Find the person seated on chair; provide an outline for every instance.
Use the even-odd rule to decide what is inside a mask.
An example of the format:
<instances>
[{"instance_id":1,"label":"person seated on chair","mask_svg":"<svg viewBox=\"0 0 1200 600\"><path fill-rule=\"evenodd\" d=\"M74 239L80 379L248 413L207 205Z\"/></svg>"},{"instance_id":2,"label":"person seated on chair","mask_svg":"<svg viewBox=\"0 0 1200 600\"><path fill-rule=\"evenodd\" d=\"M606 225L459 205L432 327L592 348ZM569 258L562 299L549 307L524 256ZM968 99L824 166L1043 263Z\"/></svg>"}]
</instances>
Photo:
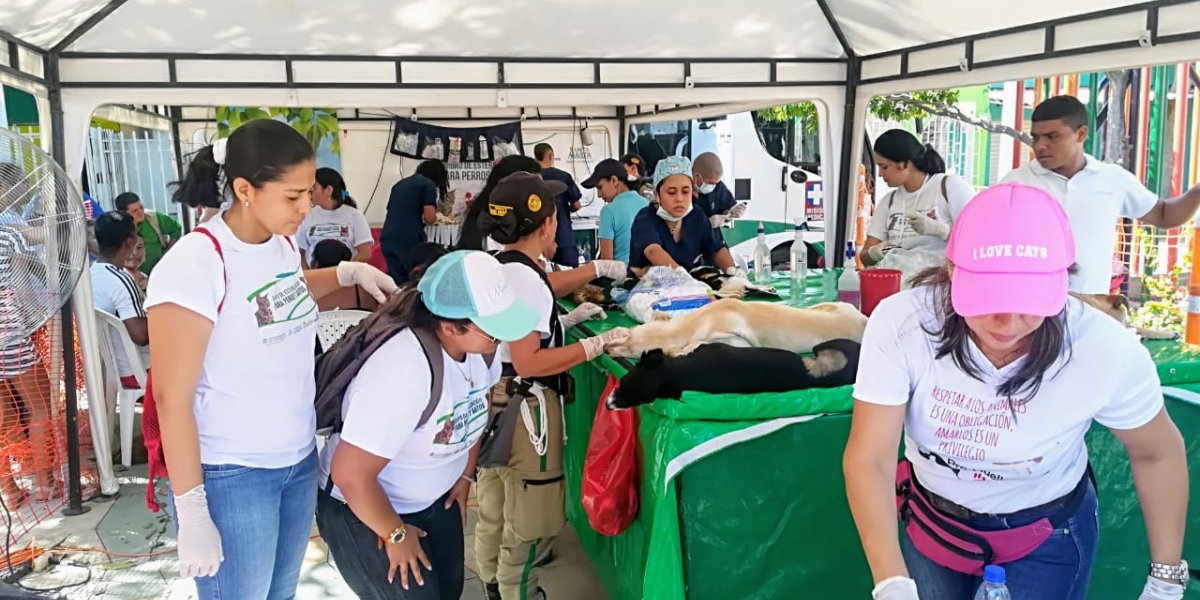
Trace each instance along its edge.
<instances>
[{"instance_id":1,"label":"person seated on chair","mask_svg":"<svg viewBox=\"0 0 1200 600\"><path fill-rule=\"evenodd\" d=\"M653 182L658 204L644 207L633 220L630 241L630 269L640 276L650 267L655 266L690 269L701 257L711 254L718 268L731 274L737 271L732 257L723 239L715 234L704 211L694 210L692 168L690 160L684 157L672 156L659 161L654 173Z\"/></svg>"},{"instance_id":2,"label":"person seated on chair","mask_svg":"<svg viewBox=\"0 0 1200 600\"><path fill-rule=\"evenodd\" d=\"M94 308L113 315L122 321L130 339L139 346L145 346L149 344L147 317L143 304L145 300L144 292L125 268L140 239L134 217L124 211L109 211L100 216L95 222L95 234L98 250L97 259L90 267ZM141 387L121 341L120 332L114 327L110 327L111 350L123 388L136 389Z\"/></svg>"}]
</instances>

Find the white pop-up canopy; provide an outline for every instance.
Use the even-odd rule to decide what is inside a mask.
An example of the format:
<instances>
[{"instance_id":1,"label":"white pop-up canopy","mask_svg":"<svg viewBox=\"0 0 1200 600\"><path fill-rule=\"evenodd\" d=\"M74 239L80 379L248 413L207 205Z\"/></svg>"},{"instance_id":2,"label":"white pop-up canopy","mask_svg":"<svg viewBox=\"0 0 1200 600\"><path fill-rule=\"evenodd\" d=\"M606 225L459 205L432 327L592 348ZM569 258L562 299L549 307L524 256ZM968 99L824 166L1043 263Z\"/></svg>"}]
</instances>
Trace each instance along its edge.
<instances>
[{"instance_id":1,"label":"white pop-up canopy","mask_svg":"<svg viewBox=\"0 0 1200 600\"><path fill-rule=\"evenodd\" d=\"M868 100L877 95L911 90L955 87L1038 76L1200 59L1200 0L1123 1L1119 0L701 0L649 2L642 0L339 0L0 0L0 61L0 80L32 91L48 102L55 154L73 174L79 174L89 115L102 104L151 104L172 106L467 107L478 112L516 107L612 107L623 132L628 123L717 115L801 100L817 103L826 205L828 247L842 248L854 219L851 193Z\"/></svg>"}]
</instances>

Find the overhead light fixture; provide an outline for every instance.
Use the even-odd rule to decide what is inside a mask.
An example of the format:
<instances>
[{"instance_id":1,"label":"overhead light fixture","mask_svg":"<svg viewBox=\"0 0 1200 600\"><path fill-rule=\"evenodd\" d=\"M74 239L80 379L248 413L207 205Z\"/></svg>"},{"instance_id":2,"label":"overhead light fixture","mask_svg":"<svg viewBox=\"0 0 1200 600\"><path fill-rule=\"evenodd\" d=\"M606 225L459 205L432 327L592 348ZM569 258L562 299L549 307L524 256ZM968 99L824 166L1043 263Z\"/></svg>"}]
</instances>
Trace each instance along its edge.
<instances>
[{"instance_id":1,"label":"overhead light fixture","mask_svg":"<svg viewBox=\"0 0 1200 600\"><path fill-rule=\"evenodd\" d=\"M593 145L594 141L593 137L589 129L586 120L583 125L579 132L582 145L586 147L589 147Z\"/></svg>"}]
</instances>

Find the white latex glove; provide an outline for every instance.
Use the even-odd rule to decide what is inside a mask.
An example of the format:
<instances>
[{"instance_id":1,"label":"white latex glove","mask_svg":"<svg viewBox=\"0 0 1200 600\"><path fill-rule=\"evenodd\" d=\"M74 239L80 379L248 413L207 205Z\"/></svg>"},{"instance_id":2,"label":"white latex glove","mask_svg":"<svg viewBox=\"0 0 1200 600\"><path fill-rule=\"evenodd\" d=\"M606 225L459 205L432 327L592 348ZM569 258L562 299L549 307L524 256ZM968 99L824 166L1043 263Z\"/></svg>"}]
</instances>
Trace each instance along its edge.
<instances>
[{"instance_id":1,"label":"white latex glove","mask_svg":"<svg viewBox=\"0 0 1200 600\"><path fill-rule=\"evenodd\" d=\"M586 302L581 304L567 314L560 317L560 321L564 329L568 329L588 320L602 320L607 318L605 311L599 306L590 302Z\"/></svg>"},{"instance_id":2,"label":"white latex glove","mask_svg":"<svg viewBox=\"0 0 1200 600\"><path fill-rule=\"evenodd\" d=\"M899 246L892 242L883 242L874 246L873 246L867 251L867 255L871 260L872 264L876 264L882 261L887 252Z\"/></svg>"},{"instance_id":3,"label":"white latex glove","mask_svg":"<svg viewBox=\"0 0 1200 600\"><path fill-rule=\"evenodd\" d=\"M1180 600L1184 597L1185 588L1179 584L1166 582L1153 577L1149 577L1145 586L1138 600Z\"/></svg>"},{"instance_id":4,"label":"white latex glove","mask_svg":"<svg viewBox=\"0 0 1200 600\"><path fill-rule=\"evenodd\" d=\"M212 576L216 574L224 557L220 536L209 513L204 485L202 484L179 496L175 496L176 518L178 526L177 541L177 554L181 577L188 578Z\"/></svg>"},{"instance_id":5,"label":"white latex glove","mask_svg":"<svg viewBox=\"0 0 1200 600\"><path fill-rule=\"evenodd\" d=\"M916 583L912 578L896 576L884 580L875 586L872 592L872 598L875 600L919 600Z\"/></svg>"},{"instance_id":6,"label":"white latex glove","mask_svg":"<svg viewBox=\"0 0 1200 600\"><path fill-rule=\"evenodd\" d=\"M347 287L360 286L380 303L386 302L389 296L398 290L394 280L388 275L371 265L366 263L349 261L343 261L336 266L337 279L340 286Z\"/></svg>"},{"instance_id":7,"label":"white latex glove","mask_svg":"<svg viewBox=\"0 0 1200 600\"><path fill-rule=\"evenodd\" d=\"M620 343L626 341L630 334L628 328L615 328L593 337L582 339L579 343L584 347L587 359L589 361L593 360L601 355L611 345Z\"/></svg>"},{"instance_id":8,"label":"white latex glove","mask_svg":"<svg viewBox=\"0 0 1200 600\"><path fill-rule=\"evenodd\" d=\"M729 216L735 219L740 218L744 215L747 209L747 204L738 203L728 212Z\"/></svg>"},{"instance_id":9,"label":"white latex glove","mask_svg":"<svg viewBox=\"0 0 1200 600\"><path fill-rule=\"evenodd\" d=\"M745 271L735 266L727 268L724 272L724 274L729 277L748 277Z\"/></svg>"},{"instance_id":10,"label":"white latex glove","mask_svg":"<svg viewBox=\"0 0 1200 600\"><path fill-rule=\"evenodd\" d=\"M682 266L678 266L673 270L689 278L692 277L689 270Z\"/></svg>"},{"instance_id":11,"label":"white latex glove","mask_svg":"<svg viewBox=\"0 0 1200 600\"><path fill-rule=\"evenodd\" d=\"M944 240L948 240L950 230L950 226L926 215L920 213L911 209L905 212L906 217L913 228L919 235L932 236Z\"/></svg>"},{"instance_id":12,"label":"white latex glove","mask_svg":"<svg viewBox=\"0 0 1200 600\"><path fill-rule=\"evenodd\" d=\"M728 221L728 217L726 215L718 214L709 217L710 226L715 229L721 227Z\"/></svg>"},{"instance_id":13,"label":"white latex glove","mask_svg":"<svg viewBox=\"0 0 1200 600\"><path fill-rule=\"evenodd\" d=\"M596 272L596 276L609 278L618 281L622 281L626 278L627 268L626 263L619 261L598 259L592 261Z\"/></svg>"}]
</instances>

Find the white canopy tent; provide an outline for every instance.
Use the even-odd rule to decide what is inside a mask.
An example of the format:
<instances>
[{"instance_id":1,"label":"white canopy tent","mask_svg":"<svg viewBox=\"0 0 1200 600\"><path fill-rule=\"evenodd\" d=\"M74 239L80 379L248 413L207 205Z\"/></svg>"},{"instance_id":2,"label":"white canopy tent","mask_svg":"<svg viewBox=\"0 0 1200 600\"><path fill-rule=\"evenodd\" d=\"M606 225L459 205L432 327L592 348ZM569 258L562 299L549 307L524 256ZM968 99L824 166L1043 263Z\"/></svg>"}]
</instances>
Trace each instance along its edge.
<instances>
[{"instance_id":1,"label":"white canopy tent","mask_svg":"<svg viewBox=\"0 0 1200 600\"><path fill-rule=\"evenodd\" d=\"M55 156L78 177L89 116L103 104L151 104L171 106L467 107L475 111L610 106L620 125L723 114L801 100L814 100L818 107L827 214L836 215L827 231L827 248L842 248L855 218L851 197L868 101L877 94L952 87L1063 73L1200 59L1200 0L1123 1L1119 0L797 0L689 1L479 0L203 0L0 0L0 81L28 89L47 102ZM86 280L75 293L87 363L96 365L89 284ZM99 380L98 369L87 369L88 387Z\"/></svg>"}]
</instances>

